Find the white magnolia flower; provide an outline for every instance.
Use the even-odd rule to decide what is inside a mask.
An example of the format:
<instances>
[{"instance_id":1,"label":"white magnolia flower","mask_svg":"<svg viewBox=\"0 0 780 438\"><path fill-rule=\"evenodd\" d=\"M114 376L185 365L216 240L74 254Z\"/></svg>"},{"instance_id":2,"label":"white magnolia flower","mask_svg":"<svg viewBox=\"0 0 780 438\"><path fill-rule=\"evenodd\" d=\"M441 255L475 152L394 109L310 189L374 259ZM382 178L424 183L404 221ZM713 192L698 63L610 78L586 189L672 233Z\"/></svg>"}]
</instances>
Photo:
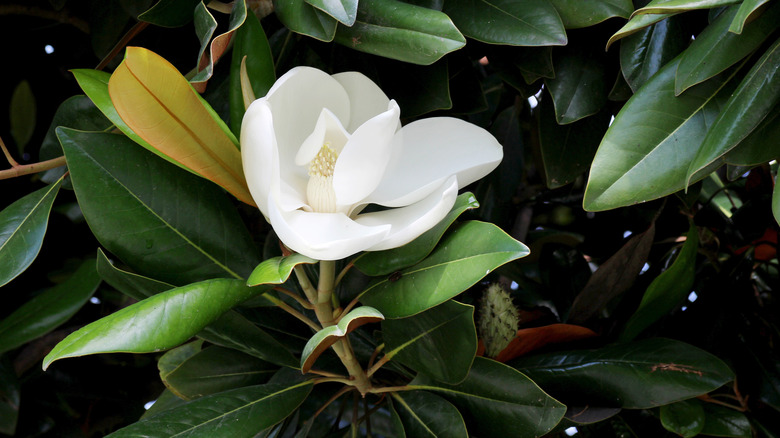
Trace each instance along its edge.
<instances>
[{"instance_id":1,"label":"white magnolia flower","mask_svg":"<svg viewBox=\"0 0 780 438\"><path fill-rule=\"evenodd\" d=\"M400 109L368 77L356 72L341 73L332 76L314 68L296 67L278 79L266 96L253 102L244 115L241 133L243 168L252 196L282 242L292 250L318 260L336 260L364 251L384 250L401 246L411 241L438 223L454 205L458 189L486 175L496 167L502 158L502 148L495 138L484 129L458 119L441 117L419 120L400 128ZM390 208L379 211L360 214L369 203Z\"/></svg>"}]
</instances>

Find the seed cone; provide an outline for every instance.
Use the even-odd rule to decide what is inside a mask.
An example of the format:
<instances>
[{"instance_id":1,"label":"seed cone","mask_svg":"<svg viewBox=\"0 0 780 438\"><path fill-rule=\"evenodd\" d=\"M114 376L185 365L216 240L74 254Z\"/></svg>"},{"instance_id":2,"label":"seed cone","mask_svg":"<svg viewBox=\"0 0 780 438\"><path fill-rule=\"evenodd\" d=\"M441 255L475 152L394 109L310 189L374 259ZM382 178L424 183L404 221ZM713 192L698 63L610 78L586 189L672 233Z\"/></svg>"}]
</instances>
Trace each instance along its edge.
<instances>
[{"instance_id":1,"label":"seed cone","mask_svg":"<svg viewBox=\"0 0 780 438\"><path fill-rule=\"evenodd\" d=\"M478 318L478 330L485 347L485 354L490 357L495 357L505 348L515 336L518 329L519 316L510 296L501 285L495 283L486 289L481 300Z\"/></svg>"}]
</instances>

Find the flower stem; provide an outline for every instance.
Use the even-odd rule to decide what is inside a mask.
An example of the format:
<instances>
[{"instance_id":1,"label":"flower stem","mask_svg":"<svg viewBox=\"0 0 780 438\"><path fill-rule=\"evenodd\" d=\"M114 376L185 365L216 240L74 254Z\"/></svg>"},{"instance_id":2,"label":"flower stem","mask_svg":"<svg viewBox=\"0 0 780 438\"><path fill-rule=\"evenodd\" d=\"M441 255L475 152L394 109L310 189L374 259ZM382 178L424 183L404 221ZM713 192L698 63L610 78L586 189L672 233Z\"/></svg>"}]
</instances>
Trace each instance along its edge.
<instances>
[{"instance_id":1,"label":"flower stem","mask_svg":"<svg viewBox=\"0 0 780 438\"><path fill-rule=\"evenodd\" d=\"M335 261L320 261L320 275L317 289L316 302L313 303L316 316L324 328L335 324L333 310L331 304L331 299L335 285ZM335 344L332 347L349 373L354 382L353 384L358 391L364 396L371 389L371 385L367 375L357 360L347 337L345 337Z\"/></svg>"}]
</instances>

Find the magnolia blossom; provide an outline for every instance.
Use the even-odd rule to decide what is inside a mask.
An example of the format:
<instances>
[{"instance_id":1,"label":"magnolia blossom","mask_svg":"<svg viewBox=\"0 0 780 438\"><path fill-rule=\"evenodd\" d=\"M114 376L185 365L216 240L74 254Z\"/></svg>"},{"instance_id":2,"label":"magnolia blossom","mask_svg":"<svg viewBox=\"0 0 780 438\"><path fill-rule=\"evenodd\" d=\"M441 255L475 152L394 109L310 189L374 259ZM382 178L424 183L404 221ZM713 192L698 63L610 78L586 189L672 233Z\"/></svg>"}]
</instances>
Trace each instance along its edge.
<instances>
[{"instance_id":1,"label":"magnolia blossom","mask_svg":"<svg viewBox=\"0 0 780 438\"><path fill-rule=\"evenodd\" d=\"M490 173L502 159L502 147L486 130L456 118L439 117L420 120L401 127L399 105L385 95L376 84L360 73L350 72L331 75L310 67L297 67L280 77L265 97L255 100L247 110L242 123L241 136L243 168L252 197L283 243L292 250L318 260L336 260L364 251L382 250L403 246L441 221L454 205L458 189ZM364 208L371 204L386 207L363 213Z\"/></svg>"}]
</instances>

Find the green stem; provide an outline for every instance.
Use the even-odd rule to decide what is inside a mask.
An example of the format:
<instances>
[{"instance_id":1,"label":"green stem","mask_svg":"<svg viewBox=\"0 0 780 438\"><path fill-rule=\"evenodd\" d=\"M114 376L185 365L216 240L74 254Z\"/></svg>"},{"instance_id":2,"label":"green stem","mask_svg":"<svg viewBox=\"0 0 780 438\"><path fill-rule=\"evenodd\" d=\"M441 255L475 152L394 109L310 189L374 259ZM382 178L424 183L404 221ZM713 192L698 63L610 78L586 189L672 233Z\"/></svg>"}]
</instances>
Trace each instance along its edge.
<instances>
[{"instance_id":1,"label":"green stem","mask_svg":"<svg viewBox=\"0 0 780 438\"><path fill-rule=\"evenodd\" d=\"M335 323L331 301L335 285L335 261L320 261L320 273L316 297L316 302L313 302L315 313L323 328L334 325ZM348 371L350 376L354 380L353 384L360 393L364 395L371 389L371 385L367 375L357 360L347 337L344 338L332 346L332 347ZM303 284L304 290L307 288Z\"/></svg>"}]
</instances>

